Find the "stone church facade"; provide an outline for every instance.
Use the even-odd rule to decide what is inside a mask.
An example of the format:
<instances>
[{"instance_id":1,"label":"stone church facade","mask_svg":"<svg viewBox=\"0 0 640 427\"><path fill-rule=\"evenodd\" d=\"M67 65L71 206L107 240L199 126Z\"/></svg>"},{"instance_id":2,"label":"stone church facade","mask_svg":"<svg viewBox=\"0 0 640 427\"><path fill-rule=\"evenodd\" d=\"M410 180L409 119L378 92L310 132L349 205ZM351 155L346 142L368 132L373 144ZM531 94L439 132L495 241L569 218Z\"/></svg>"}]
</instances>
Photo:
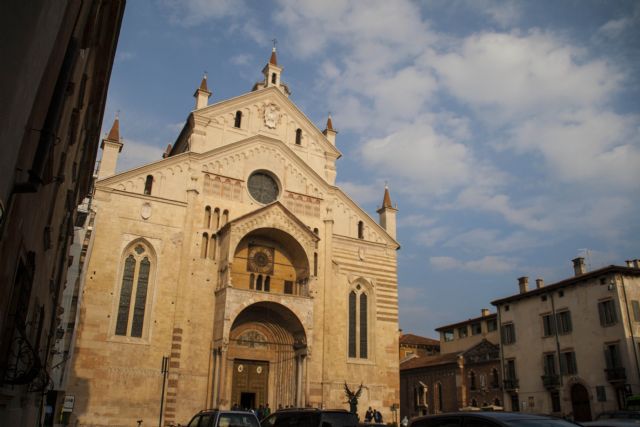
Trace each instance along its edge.
<instances>
[{"instance_id":1,"label":"stone church facade","mask_svg":"<svg viewBox=\"0 0 640 427\"><path fill-rule=\"evenodd\" d=\"M169 357L163 404L163 424L186 423L194 413L204 408L242 406L349 408L344 395L345 382L353 389L363 384L360 412L373 405L391 420L390 406L399 403L396 209L392 205L386 188L377 223L335 185L337 159L341 156L330 117L322 132L292 103L274 52L263 70L264 79L246 94L210 105L206 77L195 92L196 104L178 138L161 160L115 175L118 154L123 148L117 120L103 143L103 155L94 197L95 239L88 265L69 393L75 396L74 418L79 425L132 425L141 418L147 423L158 421L163 384L162 357Z\"/></svg>"}]
</instances>

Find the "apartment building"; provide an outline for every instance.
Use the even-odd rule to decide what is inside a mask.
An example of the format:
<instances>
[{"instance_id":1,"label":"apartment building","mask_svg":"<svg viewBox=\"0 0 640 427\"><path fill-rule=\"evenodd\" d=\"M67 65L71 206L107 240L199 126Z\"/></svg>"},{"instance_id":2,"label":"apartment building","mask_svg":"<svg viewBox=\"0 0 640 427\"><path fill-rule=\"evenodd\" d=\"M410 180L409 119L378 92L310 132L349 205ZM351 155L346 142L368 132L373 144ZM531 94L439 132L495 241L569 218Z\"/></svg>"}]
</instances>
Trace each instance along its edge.
<instances>
[{"instance_id":1,"label":"apartment building","mask_svg":"<svg viewBox=\"0 0 640 427\"><path fill-rule=\"evenodd\" d=\"M501 364L504 377L504 402L507 410L551 414L573 418L577 421L592 420L599 412L624 408L626 397L640 392L640 368L638 357L640 350L636 338L640 332L640 260L627 261L626 266L613 265L587 272L584 258L573 259L574 276L546 286L541 278L536 280L535 288L529 289L528 277L518 278L519 290L517 294L491 302L497 307L497 319L500 329Z\"/></svg>"},{"instance_id":2,"label":"apartment building","mask_svg":"<svg viewBox=\"0 0 640 427\"><path fill-rule=\"evenodd\" d=\"M440 334L441 355L431 356L422 355L402 360L400 366L400 381L401 417L457 411L461 409L467 409L491 406L502 406L502 391L497 322L497 315L484 308L481 316L441 327L436 329Z\"/></svg>"}]
</instances>

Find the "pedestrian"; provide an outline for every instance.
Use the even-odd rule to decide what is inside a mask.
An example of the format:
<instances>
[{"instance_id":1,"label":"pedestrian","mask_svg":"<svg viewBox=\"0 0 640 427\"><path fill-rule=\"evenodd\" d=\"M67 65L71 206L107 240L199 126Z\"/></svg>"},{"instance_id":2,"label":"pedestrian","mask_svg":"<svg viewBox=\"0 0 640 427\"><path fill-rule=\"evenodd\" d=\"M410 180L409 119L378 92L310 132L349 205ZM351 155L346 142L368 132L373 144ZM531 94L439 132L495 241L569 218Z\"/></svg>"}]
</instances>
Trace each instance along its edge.
<instances>
[{"instance_id":1,"label":"pedestrian","mask_svg":"<svg viewBox=\"0 0 640 427\"><path fill-rule=\"evenodd\" d=\"M371 423L371 422L373 418L373 412L371 407L370 406L366 412L364 419L366 423Z\"/></svg>"},{"instance_id":2,"label":"pedestrian","mask_svg":"<svg viewBox=\"0 0 640 427\"><path fill-rule=\"evenodd\" d=\"M269 416L271 412L270 408L268 403L266 403L263 413L265 418L266 417Z\"/></svg>"},{"instance_id":3,"label":"pedestrian","mask_svg":"<svg viewBox=\"0 0 640 427\"><path fill-rule=\"evenodd\" d=\"M383 422L383 418L381 413L378 410L374 409L374 421L377 423L381 423Z\"/></svg>"},{"instance_id":4,"label":"pedestrian","mask_svg":"<svg viewBox=\"0 0 640 427\"><path fill-rule=\"evenodd\" d=\"M407 427L408 425L408 421L409 423L408 417L405 415L401 422L401 424L403 427Z\"/></svg>"}]
</instances>

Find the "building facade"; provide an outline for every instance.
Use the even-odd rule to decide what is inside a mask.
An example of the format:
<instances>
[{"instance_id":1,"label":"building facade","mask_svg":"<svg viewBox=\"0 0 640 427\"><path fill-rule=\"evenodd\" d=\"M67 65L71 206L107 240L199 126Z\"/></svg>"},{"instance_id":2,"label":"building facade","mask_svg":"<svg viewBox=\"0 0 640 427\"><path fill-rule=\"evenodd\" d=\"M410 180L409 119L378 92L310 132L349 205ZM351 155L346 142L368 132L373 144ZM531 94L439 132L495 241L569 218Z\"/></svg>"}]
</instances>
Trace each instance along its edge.
<instances>
[{"instance_id":1,"label":"building facade","mask_svg":"<svg viewBox=\"0 0 640 427\"><path fill-rule=\"evenodd\" d=\"M482 316L440 327L436 329L440 334L440 348L442 353L438 355L424 355L403 359L400 365L401 397L401 417L407 416L410 418L414 416L464 410L478 410L482 407L502 407L502 384L500 370L500 356L496 313L490 313L488 309L482 309Z\"/></svg>"},{"instance_id":2,"label":"building facade","mask_svg":"<svg viewBox=\"0 0 640 427\"><path fill-rule=\"evenodd\" d=\"M362 383L361 417L368 406L375 406L390 420L390 408L399 401L396 212L386 188L377 223L335 185L336 161L340 156L330 116L322 132L291 102L274 49L260 81L251 92L209 105L210 90L205 76L195 93L196 103L177 139L160 160L115 175L118 154L127 144L121 140L118 121L103 142L103 154L94 198L95 218L93 248L88 267L70 385L76 401L72 420L80 425L132 425L138 420L157 423L162 400L162 424L186 423L195 412L205 408L306 406L347 409L344 385L356 390ZM166 357L166 384L161 368Z\"/></svg>"},{"instance_id":3,"label":"building facade","mask_svg":"<svg viewBox=\"0 0 640 427\"><path fill-rule=\"evenodd\" d=\"M626 396L640 393L640 369L637 338L640 331L640 263L636 260L627 262L627 266L610 266L587 273L583 257L574 261L574 276L548 286L539 278L534 289L529 289L528 277L519 278L519 293L491 302L497 307L502 354L501 359L504 376L505 399L507 410L552 414L571 417L578 421L590 420L600 412L624 408Z\"/></svg>"},{"instance_id":4,"label":"building facade","mask_svg":"<svg viewBox=\"0 0 640 427\"><path fill-rule=\"evenodd\" d=\"M0 417L3 425L21 426L52 425L57 415L54 411L65 391L55 391L54 379L59 361L54 360L60 342L67 339L67 332L61 321L63 310L61 304L77 213L76 208L90 190L108 85L125 4L125 0L105 0L86 2L75 0L48 1L34 0L26 2L1 2L0 7L0 24L3 36L0 48L3 65L0 69L0 91L2 98L0 109L0 276Z\"/></svg>"}]
</instances>

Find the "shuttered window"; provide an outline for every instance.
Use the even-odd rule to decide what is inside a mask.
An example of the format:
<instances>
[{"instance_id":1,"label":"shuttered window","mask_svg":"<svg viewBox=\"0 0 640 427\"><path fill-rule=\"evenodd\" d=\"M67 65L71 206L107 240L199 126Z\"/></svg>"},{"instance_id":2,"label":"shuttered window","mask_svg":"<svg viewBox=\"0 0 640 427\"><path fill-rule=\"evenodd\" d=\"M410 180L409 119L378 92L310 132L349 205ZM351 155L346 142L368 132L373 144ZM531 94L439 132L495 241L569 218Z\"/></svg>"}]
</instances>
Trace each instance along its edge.
<instances>
[{"instance_id":1,"label":"shuttered window","mask_svg":"<svg viewBox=\"0 0 640 427\"><path fill-rule=\"evenodd\" d=\"M601 326L608 326L613 325L617 323L617 319L616 312L613 300L606 300L598 303L598 308Z\"/></svg>"}]
</instances>

